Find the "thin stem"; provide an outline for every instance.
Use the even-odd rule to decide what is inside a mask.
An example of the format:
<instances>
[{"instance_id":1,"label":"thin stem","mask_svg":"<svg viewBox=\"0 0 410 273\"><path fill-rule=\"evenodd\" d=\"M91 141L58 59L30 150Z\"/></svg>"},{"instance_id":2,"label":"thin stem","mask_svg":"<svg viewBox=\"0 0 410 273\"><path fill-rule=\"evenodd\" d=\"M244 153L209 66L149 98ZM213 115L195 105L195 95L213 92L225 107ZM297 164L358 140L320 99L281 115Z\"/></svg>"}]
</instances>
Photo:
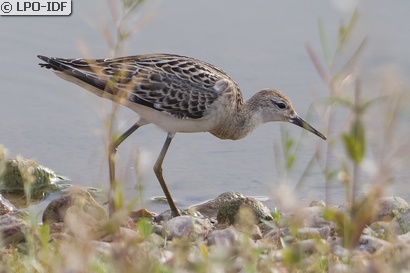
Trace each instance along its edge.
<instances>
[{"instance_id":1,"label":"thin stem","mask_svg":"<svg viewBox=\"0 0 410 273\"><path fill-rule=\"evenodd\" d=\"M358 187L359 179L358 181L359 169L359 162L354 161L353 166L352 188L351 205L355 204L356 198L356 192ZM361 83L359 79L356 79L355 84L355 104L354 109L355 119L358 120L360 119L361 112L359 108L360 108L360 99L361 87ZM356 128L355 133L354 131L356 141L358 141L359 135L358 128Z\"/></svg>"}]
</instances>

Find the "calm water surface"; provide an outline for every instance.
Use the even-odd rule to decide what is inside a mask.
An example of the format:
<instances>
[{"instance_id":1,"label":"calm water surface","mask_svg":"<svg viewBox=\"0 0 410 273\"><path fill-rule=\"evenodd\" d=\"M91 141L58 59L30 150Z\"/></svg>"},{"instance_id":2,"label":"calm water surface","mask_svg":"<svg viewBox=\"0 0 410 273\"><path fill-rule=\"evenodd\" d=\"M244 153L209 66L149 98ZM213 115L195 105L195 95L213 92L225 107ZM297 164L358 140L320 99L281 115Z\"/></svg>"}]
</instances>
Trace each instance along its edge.
<instances>
[{"instance_id":1,"label":"calm water surface","mask_svg":"<svg viewBox=\"0 0 410 273\"><path fill-rule=\"evenodd\" d=\"M110 49L102 33L103 27L111 21L105 0L83 1L73 1L73 12L71 17L0 17L0 115L2 119L0 129L0 143L8 148L10 156L21 155L32 158L71 179L73 184L92 187L107 188L108 178L105 145L106 139L104 122L113 105L72 84L64 81L38 66L37 54L61 57L109 57ZM299 114L304 117L314 101L327 96L326 87L322 84L306 52L305 45L310 44L322 57L318 25L319 17L324 21L331 47L335 45L339 24L351 15L352 10L339 8L331 1L264 1L260 2L242 1L155 1L143 12L149 14L138 32L123 50L123 55L129 55L160 52L174 53L199 58L216 65L228 72L240 85L246 99L262 88L273 87L287 93ZM246 195L273 197L279 184L278 171L274 147L280 147L280 127L288 130L291 136L298 138L302 130L295 126L272 123L262 126L246 139L238 141L221 141L209 134L176 134L164 164L164 174L174 198L181 207L209 199L224 191L239 191ZM379 5L365 0L360 7L359 37L368 35L369 43L361 69L369 72L369 79L381 67L395 65L402 75L410 75L409 59L410 37L404 34L408 32L410 2L404 0ZM151 125L141 129L127 140L119 149L117 171L122 177L127 198L136 196L135 186L138 179L143 185L143 194L146 205L155 212L167 208L166 204L153 203L149 198L163 194L151 169L166 136L164 132ZM294 186L317 148L325 149L324 142L313 134L306 134L299 149L298 158L294 171L289 177L288 185ZM302 186L295 192L298 202L306 203L313 199L324 199L324 179L318 166L314 165ZM407 186L408 174L401 172L392 191L410 201L410 191ZM118 127L123 131L137 120L136 114L122 107L118 115ZM320 131L326 130L320 111L311 111L309 122ZM340 185L335 184L331 192L332 203L341 203L345 195ZM136 159L139 154L141 158L138 167L141 179L136 176ZM340 128L346 116L337 117L336 127ZM404 117L402 127L408 128L408 118ZM312 89L318 95L312 96ZM276 156L282 160L282 154Z\"/></svg>"}]
</instances>

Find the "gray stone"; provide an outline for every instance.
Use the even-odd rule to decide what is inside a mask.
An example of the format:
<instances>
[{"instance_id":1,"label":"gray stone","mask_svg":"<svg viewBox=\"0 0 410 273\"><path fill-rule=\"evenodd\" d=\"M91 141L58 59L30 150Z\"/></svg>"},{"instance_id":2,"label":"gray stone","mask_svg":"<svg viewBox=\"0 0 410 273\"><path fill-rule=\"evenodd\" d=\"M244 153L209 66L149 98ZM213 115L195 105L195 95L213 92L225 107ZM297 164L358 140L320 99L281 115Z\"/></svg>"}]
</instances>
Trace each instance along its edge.
<instances>
[{"instance_id":1,"label":"gray stone","mask_svg":"<svg viewBox=\"0 0 410 273\"><path fill-rule=\"evenodd\" d=\"M66 215L67 209L73 206L77 207L86 214L97 220L102 220L107 219L107 214L104 208L97 203L88 191L80 188L72 188L70 192L50 202L43 213L42 221L51 224L60 222L64 222Z\"/></svg>"},{"instance_id":2,"label":"gray stone","mask_svg":"<svg viewBox=\"0 0 410 273\"><path fill-rule=\"evenodd\" d=\"M331 237L330 235L327 239L328 242L331 247L342 246L344 242L343 238L341 236L337 236L333 235Z\"/></svg>"},{"instance_id":3,"label":"gray stone","mask_svg":"<svg viewBox=\"0 0 410 273\"><path fill-rule=\"evenodd\" d=\"M239 243L240 239L240 234L233 226L229 226L228 228L217 230L212 231L207 238L207 244L210 245L218 245L231 246L235 246Z\"/></svg>"},{"instance_id":4,"label":"gray stone","mask_svg":"<svg viewBox=\"0 0 410 273\"><path fill-rule=\"evenodd\" d=\"M311 227L305 228L299 228L297 231L297 237L300 239L304 240L313 238L317 238L326 239L329 237L331 230L332 229L328 226L324 226L320 228L309 228Z\"/></svg>"},{"instance_id":5,"label":"gray stone","mask_svg":"<svg viewBox=\"0 0 410 273\"><path fill-rule=\"evenodd\" d=\"M80 239L87 240L98 240L102 238L108 234L108 230L103 227L104 222L98 220L80 208L76 206L71 206L66 210L64 220L64 231Z\"/></svg>"},{"instance_id":6,"label":"gray stone","mask_svg":"<svg viewBox=\"0 0 410 273\"><path fill-rule=\"evenodd\" d=\"M20 157L6 160L4 163L4 170L0 179L2 181L4 189L8 191L18 191L24 194L24 184L30 184L31 198L39 198L43 197L45 191L52 189L56 189L55 182L63 179L48 168L39 164L33 160L27 159Z\"/></svg>"},{"instance_id":7,"label":"gray stone","mask_svg":"<svg viewBox=\"0 0 410 273\"><path fill-rule=\"evenodd\" d=\"M312 254L318 252L322 252L326 251L327 247L327 241L322 239L306 239L308 240L296 241L292 243L290 247L295 248L299 251L300 251L306 254Z\"/></svg>"},{"instance_id":8,"label":"gray stone","mask_svg":"<svg viewBox=\"0 0 410 273\"><path fill-rule=\"evenodd\" d=\"M192 206L188 209L193 210L195 210L199 212L203 215L208 218L216 218L219 210L222 205L223 204L229 201L240 198L246 198L241 193L237 192L224 192L217 197L213 199L197 205Z\"/></svg>"},{"instance_id":9,"label":"gray stone","mask_svg":"<svg viewBox=\"0 0 410 273\"><path fill-rule=\"evenodd\" d=\"M396 244L400 246L404 245L406 246L410 246L410 232L407 232L409 233L398 235L396 237Z\"/></svg>"},{"instance_id":10,"label":"gray stone","mask_svg":"<svg viewBox=\"0 0 410 273\"><path fill-rule=\"evenodd\" d=\"M313 206L315 207L310 207L302 208L296 211L292 217L290 217L289 221L293 222L298 225L296 226L303 227L320 228L324 226L332 226L332 224L328 221L324 219L324 214L325 208L320 206Z\"/></svg>"},{"instance_id":11,"label":"gray stone","mask_svg":"<svg viewBox=\"0 0 410 273\"><path fill-rule=\"evenodd\" d=\"M400 210L405 209L410 205L403 199L399 197L383 197L379 199L378 207L377 220L380 221L389 221L393 219Z\"/></svg>"},{"instance_id":12,"label":"gray stone","mask_svg":"<svg viewBox=\"0 0 410 273\"><path fill-rule=\"evenodd\" d=\"M247 221L252 225L259 222L263 220L269 221L273 219L270 211L263 203L256 199L251 197L238 197L240 198L235 198L226 202L222 203L217 215L218 224L224 224L229 225L237 223L238 221L243 223ZM242 214L240 213L242 209Z\"/></svg>"},{"instance_id":13,"label":"gray stone","mask_svg":"<svg viewBox=\"0 0 410 273\"><path fill-rule=\"evenodd\" d=\"M290 231L288 227L284 228L273 229L266 233L263 237L263 241L265 241L269 244L276 247L277 248L282 248L282 238L284 238L288 236L290 236Z\"/></svg>"},{"instance_id":14,"label":"gray stone","mask_svg":"<svg viewBox=\"0 0 410 273\"><path fill-rule=\"evenodd\" d=\"M390 223L389 227L389 231L396 235L404 234L410 231L410 208L408 207L409 208L399 210L394 218Z\"/></svg>"},{"instance_id":15,"label":"gray stone","mask_svg":"<svg viewBox=\"0 0 410 273\"><path fill-rule=\"evenodd\" d=\"M8 214L9 213L17 210L17 208L9 201L2 195L0 193L0 215Z\"/></svg>"},{"instance_id":16,"label":"gray stone","mask_svg":"<svg viewBox=\"0 0 410 273\"><path fill-rule=\"evenodd\" d=\"M348 264L338 263L333 263L329 265L329 271L327 272L338 273L352 273L352 271L349 265Z\"/></svg>"},{"instance_id":17,"label":"gray stone","mask_svg":"<svg viewBox=\"0 0 410 273\"><path fill-rule=\"evenodd\" d=\"M179 238L188 238L194 240L199 237L203 238L212 230L212 226L209 220L205 219L197 218L189 216L181 216L173 218L164 224L164 232L168 239L172 239L176 237Z\"/></svg>"},{"instance_id":18,"label":"gray stone","mask_svg":"<svg viewBox=\"0 0 410 273\"><path fill-rule=\"evenodd\" d=\"M315 207L317 206L322 207L326 207L326 202L322 200L313 200L309 205L309 207Z\"/></svg>"},{"instance_id":19,"label":"gray stone","mask_svg":"<svg viewBox=\"0 0 410 273\"><path fill-rule=\"evenodd\" d=\"M336 245L332 246L332 253L336 256L342 260L346 260L348 259L350 255L350 251L340 245Z\"/></svg>"},{"instance_id":20,"label":"gray stone","mask_svg":"<svg viewBox=\"0 0 410 273\"><path fill-rule=\"evenodd\" d=\"M158 223L160 224L166 222L170 220L174 217L171 210L168 210L163 212L158 215L153 217L153 221L154 223ZM198 218L204 218L204 217L200 212L193 210L189 209L187 210L179 210L181 216L190 216Z\"/></svg>"},{"instance_id":21,"label":"gray stone","mask_svg":"<svg viewBox=\"0 0 410 273\"><path fill-rule=\"evenodd\" d=\"M22 242L25 240L24 233L28 226L24 220L19 217L9 213L10 214L1 215L0 218L0 236L1 244L5 246L17 243Z\"/></svg>"},{"instance_id":22,"label":"gray stone","mask_svg":"<svg viewBox=\"0 0 410 273\"><path fill-rule=\"evenodd\" d=\"M359 240L360 245L356 247L356 250L362 251L366 251L370 253L374 253L377 250L383 247L383 248L387 247L391 247L392 245L391 243L381 239L368 235L362 235Z\"/></svg>"},{"instance_id":23,"label":"gray stone","mask_svg":"<svg viewBox=\"0 0 410 273\"><path fill-rule=\"evenodd\" d=\"M387 239L389 234L388 229L389 231L390 226L390 222L380 221L376 221L378 222L373 222L373 223L368 226L370 227L368 227L363 230L362 234L367 235L371 235L375 237L380 238Z\"/></svg>"}]
</instances>

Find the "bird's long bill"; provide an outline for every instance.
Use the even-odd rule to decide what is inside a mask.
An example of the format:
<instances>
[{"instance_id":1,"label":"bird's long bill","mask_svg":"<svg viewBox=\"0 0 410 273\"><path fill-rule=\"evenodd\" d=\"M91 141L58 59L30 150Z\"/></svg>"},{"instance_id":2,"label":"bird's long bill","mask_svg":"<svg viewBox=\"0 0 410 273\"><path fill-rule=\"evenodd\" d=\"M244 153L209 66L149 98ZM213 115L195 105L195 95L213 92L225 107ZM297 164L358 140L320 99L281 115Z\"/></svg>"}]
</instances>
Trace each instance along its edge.
<instances>
[{"instance_id":1,"label":"bird's long bill","mask_svg":"<svg viewBox=\"0 0 410 273\"><path fill-rule=\"evenodd\" d=\"M315 134L321 138L325 140L327 139L326 136L325 136L318 131L305 121L299 116L297 115L296 114L294 118L293 116L290 120L290 122L303 128Z\"/></svg>"}]
</instances>

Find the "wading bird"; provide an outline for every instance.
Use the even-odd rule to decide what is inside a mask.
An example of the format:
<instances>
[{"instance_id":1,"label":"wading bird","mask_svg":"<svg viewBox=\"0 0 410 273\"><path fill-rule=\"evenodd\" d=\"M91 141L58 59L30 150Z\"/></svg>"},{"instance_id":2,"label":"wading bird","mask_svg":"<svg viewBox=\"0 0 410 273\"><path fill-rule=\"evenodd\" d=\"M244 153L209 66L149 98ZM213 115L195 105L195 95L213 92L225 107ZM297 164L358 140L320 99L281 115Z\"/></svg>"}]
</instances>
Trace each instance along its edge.
<instances>
[{"instance_id":1,"label":"wading bird","mask_svg":"<svg viewBox=\"0 0 410 273\"><path fill-rule=\"evenodd\" d=\"M302 119L293 108L290 100L282 93L274 89L262 89L245 102L237 84L227 73L211 64L189 57L167 54L150 54L117 58L95 59L77 59L51 58L37 55L43 62L41 66L50 69L63 79L73 82L99 96L110 99L135 111L139 116L138 121L113 142L112 149L114 153L120 144L129 136L141 126L152 123L167 132L167 137L160 153L154 166L154 171L162 188L174 216L180 215L166 184L162 172L162 163L172 140L176 133L208 132L221 139L237 140L245 137L260 125L268 122L279 121L290 122L307 130L326 140L326 137Z\"/></svg>"}]
</instances>

